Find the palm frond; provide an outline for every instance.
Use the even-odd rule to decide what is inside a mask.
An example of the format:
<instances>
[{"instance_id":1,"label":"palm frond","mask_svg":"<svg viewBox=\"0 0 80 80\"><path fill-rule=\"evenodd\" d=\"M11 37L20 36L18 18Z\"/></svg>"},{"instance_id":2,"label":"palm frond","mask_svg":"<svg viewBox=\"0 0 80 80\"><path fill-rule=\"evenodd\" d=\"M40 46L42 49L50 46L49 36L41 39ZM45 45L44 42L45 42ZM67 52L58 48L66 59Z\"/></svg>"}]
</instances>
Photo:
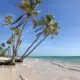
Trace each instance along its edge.
<instances>
[{"instance_id":1,"label":"palm frond","mask_svg":"<svg viewBox=\"0 0 80 80\"><path fill-rule=\"evenodd\" d=\"M11 36L7 41L6 43L10 45L11 43L12 45L13 39L14 36L12 34Z\"/></svg>"},{"instance_id":2,"label":"palm frond","mask_svg":"<svg viewBox=\"0 0 80 80\"><path fill-rule=\"evenodd\" d=\"M43 31L43 35L46 36L47 35L51 35L52 37L56 35L57 35L58 31L59 33L59 27L57 22L56 24L54 17L51 15L47 14L44 18L43 16L40 20L34 20L34 25L35 27L33 28L36 28L36 26L39 26L39 30L38 28L35 32L37 32L41 30ZM41 28L42 24L44 26L45 27ZM38 36L40 34L39 32Z\"/></svg>"},{"instance_id":3,"label":"palm frond","mask_svg":"<svg viewBox=\"0 0 80 80\"><path fill-rule=\"evenodd\" d=\"M11 24L12 22L12 16L6 16L4 20L5 23L7 24Z\"/></svg>"},{"instance_id":4,"label":"palm frond","mask_svg":"<svg viewBox=\"0 0 80 80\"><path fill-rule=\"evenodd\" d=\"M54 18L51 14L48 14L47 13L46 18L48 22L54 19Z\"/></svg>"},{"instance_id":5,"label":"palm frond","mask_svg":"<svg viewBox=\"0 0 80 80\"><path fill-rule=\"evenodd\" d=\"M30 13L30 15L33 10L32 6L30 4L27 0L23 0L22 3L17 5L18 7L19 8L25 12L28 13Z\"/></svg>"},{"instance_id":6,"label":"palm frond","mask_svg":"<svg viewBox=\"0 0 80 80\"><path fill-rule=\"evenodd\" d=\"M35 16L40 14L42 12L40 11L33 11L32 15Z\"/></svg>"},{"instance_id":7,"label":"palm frond","mask_svg":"<svg viewBox=\"0 0 80 80\"><path fill-rule=\"evenodd\" d=\"M31 6L34 6L35 2L35 0L29 0Z\"/></svg>"},{"instance_id":8,"label":"palm frond","mask_svg":"<svg viewBox=\"0 0 80 80\"><path fill-rule=\"evenodd\" d=\"M45 20L43 18L40 20L39 20L34 19L33 23L34 21L34 28L36 28L38 26L44 25L45 24Z\"/></svg>"},{"instance_id":9,"label":"palm frond","mask_svg":"<svg viewBox=\"0 0 80 80\"><path fill-rule=\"evenodd\" d=\"M5 47L5 43L1 43L0 45L3 47Z\"/></svg>"},{"instance_id":10,"label":"palm frond","mask_svg":"<svg viewBox=\"0 0 80 80\"><path fill-rule=\"evenodd\" d=\"M11 27L11 31L12 29L16 35L19 35L20 33L21 32L19 28L15 27Z\"/></svg>"}]
</instances>

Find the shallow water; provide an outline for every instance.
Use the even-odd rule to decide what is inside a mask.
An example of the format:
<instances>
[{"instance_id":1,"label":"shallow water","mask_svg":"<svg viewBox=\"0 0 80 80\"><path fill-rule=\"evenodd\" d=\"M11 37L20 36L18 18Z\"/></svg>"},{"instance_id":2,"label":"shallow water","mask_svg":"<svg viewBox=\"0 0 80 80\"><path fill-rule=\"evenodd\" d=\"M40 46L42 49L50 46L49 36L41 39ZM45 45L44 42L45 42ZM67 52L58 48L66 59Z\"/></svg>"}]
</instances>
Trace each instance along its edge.
<instances>
[{"instance_id":1,"label":"shallow water","mask_svg":"<svg viewBox=\"0 0 80 80\"><path fill-rule=\"evenodd\" d=\"M80 64L80 56L31 56L28 58L33 58L46 60L54 61L58 61L70 63L75 64Z\"/></svg>"}]
</instances>

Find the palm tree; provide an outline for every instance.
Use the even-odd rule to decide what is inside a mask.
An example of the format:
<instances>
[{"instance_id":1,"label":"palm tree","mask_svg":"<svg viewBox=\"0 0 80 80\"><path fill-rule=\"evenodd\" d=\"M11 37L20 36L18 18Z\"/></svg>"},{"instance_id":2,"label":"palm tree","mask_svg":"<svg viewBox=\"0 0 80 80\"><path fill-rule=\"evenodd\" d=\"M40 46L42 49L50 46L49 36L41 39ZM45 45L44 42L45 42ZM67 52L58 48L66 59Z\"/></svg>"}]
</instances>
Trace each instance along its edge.
<instances>
[{"instance_id":1,"label":"palm tree","mask_svg":"<svg viewBox=\"0 0 80 80\"><path fill-rule=\"evenodd\" d=\"M28 1L24 0L22 1L23 3L18 5L19 8L25 12L24 15L26 13L28 17L32 17L32 19L34 19L34 15L36 15L40 13L40 11L34 11L37 5L41 3L41 0L30 0ZM39 38L41 36L38 36L28 48L22 56L21 59L22 59L29 50L34 44L35 42L36 44L36 42ZM42 24L43 26L44 19L42 19L42 21L38 24L41 25ZM22 32L25 26L26 25L24 25L22 29ZM16 50L18 46L18 45L17 43ZM19 40L21 36L20 34L19 38ZM37 25L35 21L36 27ZM23 17L22 15L20 18L20 20L22 16ZM39 30L42 29L41 27ZM19 20L19 19L18 18L18 20ZM41 33L42 33L42 32L41 31ZM39 32L39 34L40 34L40 33ZM18 40L18 42L19 42L19 41Z\"/></svg>"},{"instance_id":2,"label":"palm tree","mask_svg":"<svg viewBox=\"0 0 80 80\"><path fill-rule=\"evenodd\" d=\"M28 57L29 54L31 54L48 36L51 36L51 38L57 35L59 31L59 27L58 24L55 21L54 17L51 15L50 14L47 15L40 20L37 21L37 20L34 20L34 28L39 28L35 31L40 33L37 34L37 37L34 42L29 47L25 52L21 58L21 59L24 59L24 58ZM44 36L43 39L30 52L28 52L30 48L33 46L34 43L36 43L38 39L41 37L42 34ZM38 26L38 27L37 27ZM28 53L27 52L28 52Z\"/></svg>"},{"instance_id":3,"label":"palm tree","mask_svg":"<svg viewBox=\"0 0 80 80\"><path fill-rule=\"evenodd\" d=\"M21 23L20 23L16 26L17 28L21 27L21 30L17 40L16 47L15 49L17 53L18 46L19 48L19 45L20 47L19 42L21 38L22 33L28 20L31 18L32 18L40 13L40 11L35 11L35 9L37 6L37 5L41 3L41 0L27 0L29 1L25 0L22 0L22 3L17 5L19 9L20 8L22 11L23 9L24 14L20 16L17 20L12 23L13 24L15 24L21 21ZM24 19L23 20L23 18L24 18Z\"/></svg>"},{"instance_id":4,"label":"palm tree","mask_svg":"<svg viewBox=\"0 0 80 80\"><path fill-rule=\"evenodd\" d=\"M6 24L11 32L11 35L7 42L7 43L10 47L11 49L12 47L12 53L13 53L11 61L14 63L15 63L16 58L18 50L19 47L22 41L21 42L21 37L27 22L30 20L28 19L32 19L34 24L34 27L33 27L37 35L36 34L36 38L33 42L26 50L20 59L21 61L34 51L48 36L51 36L52 39L56 34L57 36L59 29L58 25L55 20L53 16L49 14L44 17L43 17L39 20L34 19L36 18L36 17L40 12L41 11L36 11L36 9L41 2L41 0L22 0L22 3L18 4L17 7L23 11L23 14L20 16L14 21L13 20L12 16L9 16L5 17L5 26ZM40 38L40 37L44 38L38 43L37 42ZM34 44L37 43L33 48L32 47ZM30 50L30 52L28 52L29 50ZM30 49L32 48L32 50L31 50ZM15 24L15 28L14 26Z\"/></svg>"},{"instance_id":5,"label":"palm tree","mask_svg":"<svg viewBox=\"0 0 80 80\"><path fill-rule=\"evenodd\" d=\"M12 58L12 62L15 62L15 58L17 54L17 50L21 43L21 36L26 24L29 19L34 17L40 13L40 11L35 11L35 9L38 5L39 3L40 5L41 0L32 0L26 1L28 0L22 0L22 3L17 5L18 7L19 8L24 11L24 14L23 14L14 21L11 20L13 19L12 16L9 16L5 17L5 21L4 19L5 24L3 24L8 26L8 27L11 31L11 35L7 42L7 43L10 47L10 44L12 46L13 54ZM13 26L17 23L19 24L14 27ZM17 35L17 39L16 37Z\"/></svg>"},{"instance_id":6,"label":"palm tree","mask_svg":"<svg viewBox=\"0 0 80 80\"><path fill-rule=\"evenodd\" d=\"M11 35L9 39L8 39L6 43L10 46L11 46L10 49L12 46L12 52L13 54L10 62L9 60L10 65L11 64L15 64L15 58L14 53L15 55L14 51L14 47L15 43L14 45L15 39L15 35L12 29L12 25L11 25L13 21L13 20L12 16L6 16L4 20L5 24L7 27L7 29L8 27L11 32ZM6 63L8 63L7 61Z\"/></svg>"},{"instance_id":7,"label":"palm tree","mask_svg":"<svg viewBox=\"0 0 80 80\"><path fill-rule=\"evenodd\" d=\"M16 40L18 36L20 33L20 29L16 27L14 27L12 26L13 20L12 16L6 16L4 20L5 23L4 23L11 32L11 36L10 37L7 41L6 43L8 44L8 48L7 51L8 49L11 50L12 48L12 50L13 55L12 53L11 63L14 64L15 63L15 59L16 53L15 46ZM9 50L9 52L10 52L10 51Z\"/></svg>"}]
</instances>

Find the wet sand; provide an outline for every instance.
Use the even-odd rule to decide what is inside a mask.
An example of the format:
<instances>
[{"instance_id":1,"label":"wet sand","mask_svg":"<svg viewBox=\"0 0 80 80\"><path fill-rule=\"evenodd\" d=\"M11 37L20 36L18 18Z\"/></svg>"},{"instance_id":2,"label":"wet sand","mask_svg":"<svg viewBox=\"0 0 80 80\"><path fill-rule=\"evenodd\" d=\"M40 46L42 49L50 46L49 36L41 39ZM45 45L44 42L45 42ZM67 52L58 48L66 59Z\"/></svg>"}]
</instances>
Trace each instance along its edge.
<instances>
[{"instance_id":1,"label":"wet sand","mask_svg":"<svg viewBox=\"0 0 80 80\"><path fill-rule=\"evenodd\" d=\"M63 63L54 61L55 62L51 62L47 60L35 59L27 59L21 64L16 64L16 66L0 66L0 80L21 80L20 76L21 74L21 77L25 80L80 80L80 70L79 72L80 68L80 65L76 65L68 64ZM57 64L54 64L55 63Z\"/></svg>"}]
</instances>

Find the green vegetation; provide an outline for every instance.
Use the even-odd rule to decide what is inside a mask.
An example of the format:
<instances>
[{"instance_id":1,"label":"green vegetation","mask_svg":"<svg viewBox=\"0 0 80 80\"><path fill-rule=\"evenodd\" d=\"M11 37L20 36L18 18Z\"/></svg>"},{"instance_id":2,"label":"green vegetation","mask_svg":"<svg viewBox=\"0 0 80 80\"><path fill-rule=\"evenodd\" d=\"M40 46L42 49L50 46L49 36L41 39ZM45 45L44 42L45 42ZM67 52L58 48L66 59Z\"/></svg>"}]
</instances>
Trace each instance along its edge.
<instances>
[{"instance_id":1,"label":"green vegetation","mask_svg":"<svg viewBox=\"0 0 80 80\"><path fill-rule=\"evenodd\" d=\"M22 3L18 4L17 7L23 11L23 14L21 15L14 21L13 17L9 15L10 16L6 16L4 20L5 24L10 31L11 31L11 35L10 37L5 44L7 43L7 44L11 51L12 48L11 54L12 53L13 53L11 61L14 63L16 62L14 61L23 61L24 58L28 57L28 55L29 55L44 41L49 35L51 38L51 39L55 37L57 34L58 36L59 31L59 27L56 21L55 20L54 16L50 15L52 14L47 14L43 17L39 19L37 19L37 15L38 17L41 12L42 11L36 11L36 8L40 5L42 1L40 0L22 0ZM28 21L30 21L30 18L33 22L33 30L35 30L36 35L36 39L30 44L28 48L27 47L25 52L24 50L24 52L20 59L17 59L18 48L20 47L22 42L21 37L23 33L24 29L25 28ZM36 42L36 44L33 48L33 46ZM40 42L38 42L36 41L40 40ZM13 26L14 25L16 26Z\"/></svg>"},{"instance_id":2,"label":"green vegetation","mask_svg":"<svg viewBox=\"0 0 80 80\"><path fill-rule=\"evenodd\" d=\"M3 48L1 46L0 49L0 56L4 56L5 54L5 52Z\"/></svg>"}]
</instances>

